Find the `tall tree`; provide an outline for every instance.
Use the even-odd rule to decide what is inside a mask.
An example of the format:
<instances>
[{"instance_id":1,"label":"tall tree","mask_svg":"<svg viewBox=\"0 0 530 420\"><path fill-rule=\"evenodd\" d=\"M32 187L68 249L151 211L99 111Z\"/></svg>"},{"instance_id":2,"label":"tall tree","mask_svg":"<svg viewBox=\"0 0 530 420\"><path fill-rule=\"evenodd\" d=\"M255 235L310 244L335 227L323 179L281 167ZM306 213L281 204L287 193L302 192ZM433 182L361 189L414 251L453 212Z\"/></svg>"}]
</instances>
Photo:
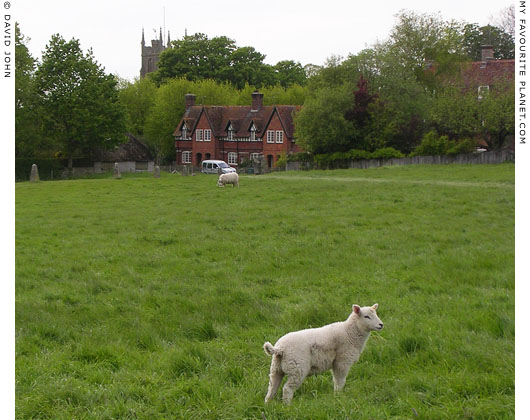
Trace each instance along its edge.
<instances>
[{"instance_id":1,"label":"tall tree","mask_svg":"<svg viewBox=\"0 0 530 420\"><path fill-rule=\"evenodd\" d=\"M464 27L464 35L463 44L468 57L472 61L481 61L481 47L484 45L489 45L493 46L494 52L494 57L498 59L514 59L515 55L515 47L514 38L508 33L501 28L489 25L480 27L476 24L469 24Z\"/></svg>"},{"instance_id":2,"label":"tall tree","mask_svg":"<svg viewBox=\"0 0 530 420\"><path fill-rule=\"evenodd\" d=\"M232 83L235 87L241 89L247 84L257 88L274 84L274 78L273 69L268 65L264 63L265 56L257 51L252 47L240 47L231 53L230 62L220 81Z\"/></svg>"},{"instance_id":3,"label":"tall tree","mask_svg":"<svg viewBox=\"0 0 530 420\"><path fill-rule=\"evenodd\" d=\"M119 98L126 111L126 123L127 131L137 136L144 137L145 124L148 116L154 104L157 88L154 82L149 78L136 79L134 83L126 81L123 86L119 91Z\"/></svg>"},{"instance_id":4,"label":"tall tree","mask_svg":"<svg viewBox=\"0 0 530 420\"><path fill-rule=\"evenodd\" d=\"M351 88L346 85L336 87L324 87L313 93L311 97L307 98L301 111L295 115L295 136L300 145L304 150L315 154L347 151L355 147L354 142L355 133L353 122L346 119L344 113L351 105Z\"/></svg>"},{"instance_id":5,"label":"tall tree","mask_svg":"<svg viewBox=\"0 0 530 420\"><path fill-rule=\"evenodd\" d=\"M305 85L307 78L306 73L304 69L300 63L292 60L285 60L278 62L274 67L273 66L277 81L282 87L287 88L295 84L300 85Z\"/></svg>"},{"instance_id":6,"label":"tall tree","mask_svg":"<svg viewBox=\"0 0 530 420\"><path fill-rule=\"evenodd\" d=\"M306 80L306 74L301 64L290 60L280 61L274 67L264 62L266 56L250 46L238 47L234 41L224 36L209 39L205 34L198 33L191 36L185 36L182 40L173 41L171 46L160 55L159 68L152 76L154 81L159 85L173 78L184 78L190 81L197 81L211 79L221 83L230 83L239 89L244 89L247 84L255 88L261 88L278 84L285 88L289 87L295 84L304 85Z\"/></svg>"},{"instance_id":7,"label":"tall tree","mask_svg":"<svg viewBox=\"0 0 530 420\"><path fill-rule=\"evenodd\" d=\"M68 167L72 169L72 160L75 154L91 155L97 148L110 148L125 140L125 117L123 108L119 102L116 77L105 74L104 70L95 60L91 50L84 55L78 40L74 39L67 42L58 33L52 37L43 54L42 61L35 75L35 85L39 101L44 111L44 122L48 132L62 148L69 161Z\"/></svg>"},{"instance_id":8,"label":"tall tree","mask_svg":"<svg viewBox=\"0 0 530 420\"><path fill-rule=\"evenodd\" d=\"M30 40L21 33L19 24L15 22L15 153L17 157L35 157L41 150L46 148L46 141L40 130L39 108L35 102L34 87L34 74L36 66L36 61L31 55L26 45Z\"/></svg>"},{"instance_id":9,"label":"tall tree","mask_svg":"<svg viewBox=\"0 0 530 420\"><path fill-rule=\"evenodd\" d=\"M184 78L191 81L207 79L218 79L228 71L232 52L236 50L236 46L234 41L224 36L210 39L205 34L197 33L196 34L184 37L180 40L173 41L171 47L167 49L160 55L160 59L158 65L158 71L154 73L153 78L158 83L162 83L172 78Z\"/></svg>"},{"instance_id":10,"label":"tall tree","mask_svg":"<svg viewBox=\"0 0 530 420\"><path fill-rule=\"evenodd\" d=\"M515 85L509 82L504 89L499 87L495 89L479 101L480 131L487 143L489 148L493 150L499 150L505 146L506 136L515 134Z\"/></svg>"},{"instance_id":11,"label":"tall tree","mask_svg":"<svg viewBox=\"0 0 530 420\"><path fill-rule=\"evenodd\" d=\"M398 21L391 32L390 38L386 46L401 65L414 73L417 80L433 91L437 89L438 76L458 73L462 62L468 60L464 49L462 31L463 23L455 21L445 21L439 14L418 14L403 10L397 17ZM437 63L431 72L424 71L430 63Z\"/></svg>"}]
</instances>

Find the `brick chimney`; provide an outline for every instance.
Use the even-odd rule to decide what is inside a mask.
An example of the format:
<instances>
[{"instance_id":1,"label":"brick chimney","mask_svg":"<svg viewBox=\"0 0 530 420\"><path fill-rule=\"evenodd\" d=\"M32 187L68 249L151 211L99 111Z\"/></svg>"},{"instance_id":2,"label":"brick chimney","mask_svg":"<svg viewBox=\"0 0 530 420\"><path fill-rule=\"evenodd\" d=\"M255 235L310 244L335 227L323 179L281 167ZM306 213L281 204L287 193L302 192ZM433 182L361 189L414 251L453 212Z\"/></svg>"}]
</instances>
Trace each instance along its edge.
<instances>
[{"instance_id":1,"label":"brick chimney","mask_svg":"<svg viewBox=\"0 0 530 420\"><path fill-rule=\"evenodd\" d=\"M263 102L263 94L257 91L256 91L251 94L252 98L252 104L251 111L258 111L262 108Z\"/></svg>"},{"instance_id":2,"label":"brick chimney","mask_svg":"<svg viewBox=\"0 0 530 420\"><path fill-rule=\"evenodd\" d=\"M481 48L481 61L484 62L491 60L494 60L494 50L492 45L483 45Z\"/></svg>"},{"instance_id":3,"label":"brick chimney","mask_svg":"<svg viewBox=\"0 0 530 420\"><path fill-rule=\"evenodd\" d=\"M192 94L186 94L185 97L185 107L187 111L190 107L195 105L195 102L196 96Z\"/></svg>"}]
</instances>

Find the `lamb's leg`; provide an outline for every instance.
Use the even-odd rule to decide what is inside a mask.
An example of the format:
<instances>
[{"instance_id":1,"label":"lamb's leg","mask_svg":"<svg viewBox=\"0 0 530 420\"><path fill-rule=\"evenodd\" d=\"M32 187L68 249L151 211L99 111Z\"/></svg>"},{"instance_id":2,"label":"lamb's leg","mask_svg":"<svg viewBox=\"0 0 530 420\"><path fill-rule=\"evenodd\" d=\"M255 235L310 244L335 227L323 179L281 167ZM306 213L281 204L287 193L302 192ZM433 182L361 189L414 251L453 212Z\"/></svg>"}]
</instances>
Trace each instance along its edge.
<instances>
[{"instance_id":1,"label":"lamb's leg","mask_svg":"<svg viewBox=\"0 0 530 420\"><path fill-rule=\"evenodd\" d=\"M332 372L334 384L334 391L341 391L343 388L351 365L347 365L338 363L334 363L332 368Z\"/></svg>"},{"instance_id":2,"label":"lamb's leg","mask_svg":"<svg viewBox=\"0 0 530 420\"><path fill-rule=\"evenodd\" d=\"M300 371L292 374L289 374L288 379L283 388L283 392L282 397L284 404L290 404L293 397L294 393L300 386L305 378L305 376Z\"/></svg>"},{"instance_id":3,"label":"lamb's leg","mask_svg":"<svg viewBox=\"0 0 530 420\"><path fill-rule=\"evenodd\" d=\"M271 372L269 376L269 385L267 394L265 398L266 403L272 399L276 393L280 385L284 375L284 373L280 371L272 371L271 369Z\"/></svg>"}]
</instances>

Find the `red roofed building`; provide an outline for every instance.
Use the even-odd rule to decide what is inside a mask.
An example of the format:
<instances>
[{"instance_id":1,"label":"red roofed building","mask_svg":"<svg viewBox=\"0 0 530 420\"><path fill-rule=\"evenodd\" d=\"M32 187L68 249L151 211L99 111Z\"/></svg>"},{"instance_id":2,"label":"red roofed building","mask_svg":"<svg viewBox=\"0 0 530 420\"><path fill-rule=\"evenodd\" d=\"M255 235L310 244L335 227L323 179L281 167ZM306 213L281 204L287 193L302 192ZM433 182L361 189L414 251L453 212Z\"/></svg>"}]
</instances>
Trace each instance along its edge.
<instances>
[{"instance_id":1,"label":"red roofed building","mask_svg":"<svg viewBox=\"0 0 530 420\"><path fill-rule=\"evenodd\" d=\"M263 93L253 92L251 106L215 106L195 105L195 95L188 94L185 98L186 110L181 120L174 131L177 164L188 164L199 166L202 160L214 159L223 160L232 166L237 166L247 159L249 160L260 155L265 158L269 167L273 167L281 154L288 154L301 151L294 141L294 129L293 114L302 107L287 105L263 106Z\"/></svg>"},{"instance_id":2,"label":"red roofed building","mask_svg":"<svg viewBox=\"0 0 530 420\"><path fill-rule=\"evenodd\" d=\"M506 89L509 83L515 83L515 60L498 60L494 58L494 51L492 46L482 46L482 54L481 61L473 62L463 65L461 72L462 81L464 89L476 89L479 97L483 94L484 90L488 91L495 89Z\"/></svg>"}]
</instances>

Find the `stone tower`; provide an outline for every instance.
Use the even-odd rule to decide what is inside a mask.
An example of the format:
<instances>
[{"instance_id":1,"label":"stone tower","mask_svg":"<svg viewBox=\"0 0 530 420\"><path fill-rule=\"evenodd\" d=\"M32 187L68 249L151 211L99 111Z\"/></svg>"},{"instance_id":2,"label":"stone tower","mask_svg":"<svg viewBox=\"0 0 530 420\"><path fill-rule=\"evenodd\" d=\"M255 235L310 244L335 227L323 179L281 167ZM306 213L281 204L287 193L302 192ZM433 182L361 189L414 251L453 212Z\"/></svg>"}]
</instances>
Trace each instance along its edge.
<instances>
[{"instance_id":1,"label":"stone tower","mask_svg":"<svg viewBox=\"0 0 530 420\"><path fill-rule=\"evenodd\" d=\"M170 42L170 36L168 31L167 45L165 47L162 35L162 29L160 29L160 36L158 40L151 40L151 46L145 46L145 40L144 31L142 28L141 54L142 64L140 72L140 77L143 78L149 73L156 71L158 68L159 55L166 49Z\"/></svg>"}]
</instances>

